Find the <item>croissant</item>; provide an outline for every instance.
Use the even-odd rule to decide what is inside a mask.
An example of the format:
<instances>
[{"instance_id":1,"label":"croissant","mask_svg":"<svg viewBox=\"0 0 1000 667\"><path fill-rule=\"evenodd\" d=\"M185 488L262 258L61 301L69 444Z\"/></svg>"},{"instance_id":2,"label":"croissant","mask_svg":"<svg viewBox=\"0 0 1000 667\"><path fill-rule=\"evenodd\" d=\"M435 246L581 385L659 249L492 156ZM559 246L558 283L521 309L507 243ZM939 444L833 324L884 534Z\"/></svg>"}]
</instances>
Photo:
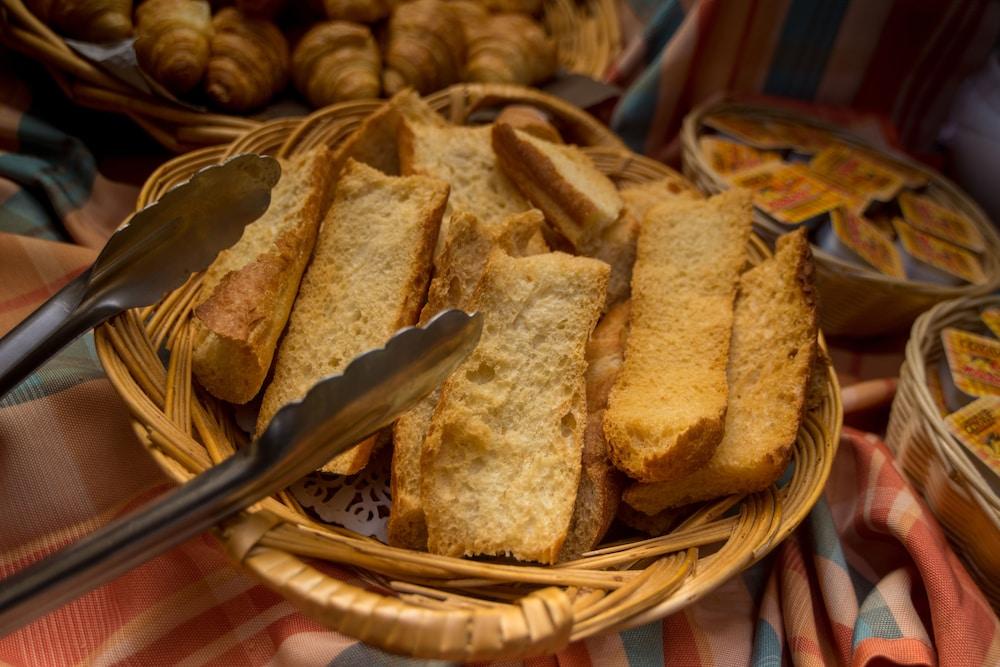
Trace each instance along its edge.
<instances>
[{"instance_id":1,"label":"croissant","mask_svg":"<svg viewBox=\"0 0 1000 667\"><path fill-rule=\"evenodd\" d=\"M95 42L104 42L124 39L132 34L132 0L26 0L25 4L39 19L60 33L83 40Z\"/></svg>"},{"instance_id":2,"label":"croissant","mask_svg":"<svg viewBox=\"0 0 1000 667\"><path fill-rule=\"evenodd\" d=\"M136 10L136 38L134 46L138 61L143 70L173 93L184 94L196 86L201 80L207 66L212 32L211 9L207 0L147 0Z\"/></svg>"},{"instance_id":3,"label":"croissant","mask_svg":"<svg viewBox=\"0 0 1000 667\"><path fill-rule=\"evenodd\" d=\"M470 30L488 20L490 14L485 5L477 0L451 0L448 5L462 24L467 40Z\"/></svg>"},{"instance_id":4,"label":"croissant","mask_svg":"<svg viewBox=\"0 0 1000 667\"><path fill-rule=\"evenodd\" d=\"M205 78L205 89L208 96L222 109L239 112L246 111L262 105L286 85L289 62L289 49L285 38L275 25L268 21L249 17L234 8L223 8L213 19L213 35L211 41L211 53Z\"/></svg>"},{"instance_id":5,"label":"croissant","mask_svg":"<svg viewBox=\"0 0 1000 667\"><path fill-rule=\"evenodd\" d=\"M492 16L483 26L472 31L469 37L468 56L465 72L465 80L479 82L514 83L529 85L545 80L554 74L557 66L557 55L554 41L549 38L539 24L523 14L500 14Z\"/></svg>"},{"instance_id":6,"label":"croissant","mask_svg":"<svg viewBox=\"0 0 1000 667\"><path fill-rule=\"evenodd\" d=\"M322 0L328 18L335 20L340 20L364 23L371 23L387 16L395 4L397 0Z\"/></svg>"},{"instance_id":7,"label":"croissant","mask_svg":"<svg viewBox=\"0 0 1000 667\"><path fill-rule=\"evenodd\" d=\"M389 95L394 94L403 88L409 86L424 94L437 90L460 80L465 56L465 39L462 24L450 5L440 0L416 0L398 6L390 17L385 55L386 67L383 73L383 85Z\"/></svg>"},{"instance_id":8,"label":"croissant","mask_svg":"<svg viewBox=\"0 0 1000 667\"><path fill-rule=\"evenodd\" d=\"M236 0L235 7L242 12L248 15L261 18L273 18L283 10L286 4L286 0Z\"/></svg>"},{"instance_id":9,"label":"croissant","mask_svg":"<svg viewBox=\"0 0 1000 667\"><path fill-rule=\"evenodd\" d=\"M297 45L292 56L292 78L296 88L316 107L324 106L342 100L378 97L380 90L380 78L381 60L378 47L369 29L364 25L342 21L332 21L318 24L308 31Z\"/></svg>"}]
</instances>

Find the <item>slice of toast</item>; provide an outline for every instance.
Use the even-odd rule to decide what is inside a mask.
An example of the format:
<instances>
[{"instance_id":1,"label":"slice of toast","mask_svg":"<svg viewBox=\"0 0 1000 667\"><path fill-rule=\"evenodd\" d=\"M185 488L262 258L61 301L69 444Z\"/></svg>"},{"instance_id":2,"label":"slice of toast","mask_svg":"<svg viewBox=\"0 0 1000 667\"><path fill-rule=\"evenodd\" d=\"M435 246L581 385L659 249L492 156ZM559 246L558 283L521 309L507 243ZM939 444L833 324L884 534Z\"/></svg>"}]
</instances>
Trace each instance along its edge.
<instances>
[{"instance_id":1,"label":"slice of toast","mask_svg":"<svg viewBox=\"0 0 1000 667\"><path fill-rule=\"evenodd\" d=\"M451 307L468 308L491 251L498 247L513 257L548 252L540 231L544 218L538 210L533 210L511 216L496 229L487 228L473 215L463 212L456 213L449 228L443 251L435 263L435 274L430 285L427 302L421 312L421 322L425 322L442 310ZM397 420L393 428L393 448L391 482L392 503L388 524L388 540L391 545L414 549L426 549L426 527L420 488L420 453L440 393L437 389Z\"/></svg>"},{"instance_id":2,"label":"slice of toast","mask_svg":"<svg viewBox=\"0 0 1000 667\"><path fill-rule=\"evenodd\" d=\"M447 181L452 186L441 239L445 238L448 224L454 212L463 211L471 213L487 226L494 226L510 215L528 210L532 207L498 166L490 141L491 126L453 126L443 127L404 119L399 128L398 141L401 173L427 175ZM439 241L437 253L443 250Z\"/></svg>"},{"instance_id":3,"label":"slice of toast","mask_svg":"<svg viewBox=\"0 0 1000 667\"><path fill-rule=\"evenodd\" d=\"M817 355L817 322L812 259L804 229L779 238L775 255L742 275L736 306L728 372L730 392L723 440L706 465L681 479L670 482L632 485L625 493L626 503L647 514L653 514L667 508L737 493L750 493L764 489L777 480L787 465L798 431L805 404L810 373Z\"/></svg>"},{"instance_id":4,"label":"slice of toast","mask_svg":"<svg viewBox=\"0 0 1000 667\"><path fill-rule=\"evenodd\" d=\"M479 346L445 383L426 439L421 462L422 496L426 512L429 551L447 555L510 555L521 560L554 562L567 536L580 475L586 405L584 380L586 343L603 306L608 270L603 262L556 252L515 259L497 251L492 254L471 305L487 318Z\"/></svg>"},{"instance_id":5,"label":"slice of toast","mask_svg":"<svg viewBox=\"0 0 1000 667\"><path fill-rule=\"evenodd\" d=\"M731 190L707 200L673 200L650 209L641 225L633 276L629 334L624 365L611 393L604 424L615 466L640 481L666 481L686 475L707 462L721 440L727 403L726 371L733 317L733 306L740 270L744 267L751 224L751 200L747 191Z\"/></svg>"},{"instance_id":6,"label":"slice of toast","mask_svg":"<svg viewBox=\"0 0 1000 667\"><path fill-rule=\"evenodd\" d=\"M547 221L581 253L590 254L597 248L602 231L617 221L624 204L613 183L593 165L589 158L575 146L554 144L506 124L495 124L492 130L492 145L501 168L531 202L544 213Z\"/></svg>"},{"instance_id":7,"label":"slice of toast","mask_svg":"<svg viewBox=\"0 0 1000 667\"><path fill-rule=\"evenodd\" d=\"M701 199L701 195L678 178L667 177L662 179L627 186L618 191L625 205L618 220L603 230L597 240L584 250L585 254L607 262L612 268L608 291L608 305L614 304L629 298L630 286L640 222L652 206L677 197Z\"/></svg>"},{"instance_id":8,"label":"slice of toast","mask_svg":"<svg viewBox=\"0 0 1000 667\"><path fill-rule=\"evenodd\" d=\"M402 118L432 126L443 127L449 125L444 117L436 112L414 91L408 88L401 91L363 120L356 130L339 146L334 158L334 173L338 173L349 158L369 165L388 175L397 175L401 174L397 142L398 129Z\"/></svg>"},{"instance_id":9,"label":"slice of toast","mask_svg":"<svg viewBox=\"0 0 1000 667\"><path fill-rule=\"evenodd\" d=\"M623 476L611 463L606 439L603 430L603 418L609 393L623 362L624 356L629 306L627 302L611 308L598 323L587 344L586 350L587 368L585 376L588 419L584 437L581 476L569 531L559 556L560 561L571 560L596 547L607 531L616 515L625 481Z\"/></svg>"},{"instance_id":10,"label":"slice of toast","mask_svg":"<svg viewBox=\"0 0 1000 667\"><path fill-rule=\"evenodd\" d=\"M431 253L448 195L447 183L426 177L392 177L349 159L337 185L334 200L320 232L312 262L306 272L291 315L288 330L281 343L273 377L265 392L256 429L260 434L278 409L290 401L300 399L317 380L342 370L356 355L382 344L400 328L414 323L425 292L431 268ZM322 470L333 473L353 474L365 466L375 440L375 435L332 459Z\"/></svg>"},{"instance_id":11,"label":"slice of toast","mask_svg":"<svg viewBox=\"0 0 1000 667\"><path fill-rule=\"evenodd\" d=\"M205 272L194 306L193 329L194 334L192 370L199 383L214 396L233 403L246 403L258 393L270 368L277 341L287 321L302 275L312 251L327 199L330 181L330 151L322 146L290 160L281 159L282 176L272 192L270 207L258 220L247 226L241 239L229 249L223 250Z\"/></svg>"}]
</instances>

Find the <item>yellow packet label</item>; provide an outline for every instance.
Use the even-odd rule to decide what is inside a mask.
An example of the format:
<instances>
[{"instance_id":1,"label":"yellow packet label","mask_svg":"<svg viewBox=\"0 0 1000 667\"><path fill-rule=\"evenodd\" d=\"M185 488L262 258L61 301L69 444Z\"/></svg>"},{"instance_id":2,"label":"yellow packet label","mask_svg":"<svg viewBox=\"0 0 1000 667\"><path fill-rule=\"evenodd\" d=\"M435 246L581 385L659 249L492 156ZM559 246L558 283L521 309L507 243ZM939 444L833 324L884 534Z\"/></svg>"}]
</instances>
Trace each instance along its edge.
<instances>
[{"instance_id":1,"label":"yellow packet label","mask_svg":"<svg viewBox=\"0 0 1000 667\"><path fill-rule=\"evenodd\" d=\"M942 333L942 341L952 378L956 387L965 394L976 397L995 395L1000 397L1000 341L953 328L946 328Z\"/></svg>"},{"instance_id":2,"label":"yellow packet label","mask_svg":"<svg viewBox=\"0 0 1000 667\"><path fill-rule=\"evenodd\" d=\"M897 175L884 169L869 160L862 154L845 145L838 145L823 149L808 163L811 169L848 192L869 199L874 199L885 202L893 199L902 186L902 179Z\"/></svg>"},{"instance_id":3,"label":"yellow packet label","mask_svg":"<svg viewBox=\"0 0 1000 667\"><path fill-rule=\"evenodd\" d=\"M995 474L1000 478L1000 397L991 396L978 399L946 417L945 421L960 443L982 462Z\"/></svg>"},{"instance_id":4,"label":"yellow packet label","mask_svg":"<svg viewBox=\"0 0 1000 667\"><path fill-rule=\"evenodd\" d=\"M727 178L732 185L752 190L754 204L780 222L790 225L800 224L817 216L847 204L846 200L812 177L799 165L791 165L781 162L768 162L732 175Z\"/></svg>"},{"instance_id":5,"label":"yellow packet label","mask_svg":"<svg viewBox=\"0 0 1000 667\"><path fill-rule=\"evenodd\" d=\"M723 139L716 136L703 136L700 140L701 151L706 157L711 167L719 174L726 174L735 172L767 162L780 160L780 154L759 150L747 145Z\"/></svg>"},{"instance_id":6,"label":"yellow packet label","mask_svg":"<svg viewBox=\"0 0 1000 667\"><path fill-rule=\"evenodd\" d=\"M932 266L974 284L981 284L987 281L977 256L960 247L915 229L907 223L897 218L894 224L905 251L915 258Z\"/></svg>"},{"instance_id":7,"label":"yellow packet label","mask_svg":"<svg viewBox=\"0 0 1000 667\"><path fill-rule=\"evenodd\" d=\"M871 222L844 209L838 209L831 212L831 221L834 231L841 243L847 246L865 261L882 273L902 279L907 278L899 251L889 238Z\"/></svg>"},{"instance_id":8,"label":"yellow packet label","mask_svg":"<svg viewBox=\"0 0 1000 667\"><path fill-rule=\"evenodd\" d=\"M897 161L873 149L868 148L854 147L860 152L870 161L882 168L899 176L906 187L917 189L924 187L928 184L929 178L926 172Z\"/></svg>"},{"instance_id":9,"label":"yellow packet label","mask_svg":"<svg viewBox=\"0 0 1000 667\"><path fill-rule=\"evenodd\" d=\"M928 197L905 191L899 197L899 203L905 220L917 229L977 252L982 252L985 248L983 236L973 223L965 216L936 202Z\"/></svg>"},{"instance_id":10,"label":"yellow packet label","mask_svg":"<svg viewBox=\"0 0 1000 667\"><path fill-rule=\"evenodd\" d=\"M751 119L739 114L725 113L719 113L707 117L703 123L708 126L758 148L769 149L786 147L789 143L772 130L768 123L762 120Z\"/></svg>"},{"instance_id":11,"label":"yellow packet label","mask_svg":"<svg viewBox=\"0 0 1000 667\"><path fill-rule=\"evenodd\" d=\"M996 336L1000 337L1000 308L991 308L984 310L981 314L981 318L993 333Z\"/></svg>"}]
</instances>

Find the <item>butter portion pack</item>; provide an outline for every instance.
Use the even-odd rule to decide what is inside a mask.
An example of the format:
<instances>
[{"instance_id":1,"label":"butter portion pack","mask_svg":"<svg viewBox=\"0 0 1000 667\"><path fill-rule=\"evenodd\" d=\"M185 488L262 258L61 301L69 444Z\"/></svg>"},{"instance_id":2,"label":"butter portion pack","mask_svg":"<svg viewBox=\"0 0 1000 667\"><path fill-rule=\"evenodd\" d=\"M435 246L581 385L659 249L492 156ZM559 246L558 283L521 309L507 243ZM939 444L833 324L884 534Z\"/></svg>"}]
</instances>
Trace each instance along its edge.
<instances>
[{"instance_id":1,"label":"butter portion pack","mask_svg":"<svg viewBox=\"0 0 1000 667\"><path fill-rule=\"evenodd\" d=\"M942 366L941 384L946 404L950 410L956 410L978 398L986 396L1000 396L1000 341L950 327L943 330L941 336L947 364Z\"/></svg>"},{"instance_id":2,"label":"butter portion pack","mask_svg":"<svg viewBox=\"0 0 1000 667\"><path fill-rule=\"evenodd\" d=\"M1000 493L1000 396L989 396L978 399L946 417L945 421L952 433L961 444L981 465L977 466L995 493Z\"/></svg>"},{"instance_id":3,"label":"butter portion pack","mask_svg":"<svg viewBox=\"0 0 1000 667\"><path fill-rule=\"evenodd\" d=\"M907 261L907 272L910 278L949 285L956 285L965 282L979 285L987 281L979 259L972 253L958 246L916 229L898 217L893 223L905 251L913 261Z\"/></svg>"},{"instance_id":4,"label":"butter portion pack","mask_svg":"<svg viewBox=\"0 0 1000 667\"><path fill-rule=\"evenodd\" d=\"M901 279L907 278L900 252L890 238L873 223L865 218L842 208L830 212L830 225L824 225L817 233L817 245L833 255L856 264L867 265L886 275Z\"/></svg>"},{"instance_id":5,"label":"butter portion pack","mask_svg":"<svg viewBox=\"0 0 1000 667\"><path fill-rule=\"evenodd\" d=\"M986 248L982 234L968 218L953 210L939 204L930 198L910 192L904 192L899 197L899 205L906 222L921 231L976 252L981 252Z\"/></svg>"}]
</instances>

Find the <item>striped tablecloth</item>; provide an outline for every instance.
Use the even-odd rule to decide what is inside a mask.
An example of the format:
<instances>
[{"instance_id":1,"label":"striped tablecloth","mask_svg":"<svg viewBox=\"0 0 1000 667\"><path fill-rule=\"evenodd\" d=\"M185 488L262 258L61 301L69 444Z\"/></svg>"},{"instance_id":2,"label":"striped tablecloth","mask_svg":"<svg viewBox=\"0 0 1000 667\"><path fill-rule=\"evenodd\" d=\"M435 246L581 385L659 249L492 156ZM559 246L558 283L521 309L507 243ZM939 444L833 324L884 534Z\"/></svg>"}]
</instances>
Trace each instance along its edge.
<instances>
[{"instance_id":1,"label":"striped tablecloth","mask_svg":"<svg viewBox=\"0 0 1000 667\"><path fill-rule=\"evenodd\" d=\"M527 664L695 665L782 664L1000 664L1000 623L947 543L936 520L901 477L886 446L875 436L846 429L827 490L805 523L768 558L681 613L652 624L575 643L557 655L528 660ZM213 536L198 537L0 641L0 662L16 665L124 664L411 664L325 630L301 615L291 605L232 566ZM0 402L0 578L7 575L154 498L171 486L133 436L126 410L102 374L89 335L75 343ZM109 232L133 206L137 189L103 179L85 145L31 114L29 88L0 68L0 332L6 331L89 264Z\"/></svg>"}]
</instances>

